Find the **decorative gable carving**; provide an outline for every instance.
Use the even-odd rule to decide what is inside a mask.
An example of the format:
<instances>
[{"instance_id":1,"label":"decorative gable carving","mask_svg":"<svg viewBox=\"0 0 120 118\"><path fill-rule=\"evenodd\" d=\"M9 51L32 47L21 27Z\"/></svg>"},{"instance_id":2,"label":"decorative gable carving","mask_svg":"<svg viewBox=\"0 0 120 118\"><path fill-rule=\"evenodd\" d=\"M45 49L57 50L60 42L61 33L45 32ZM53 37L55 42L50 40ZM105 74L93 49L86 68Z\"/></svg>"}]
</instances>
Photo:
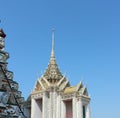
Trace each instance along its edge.
<instances>
[{"instance_id":1,"label":"decorative gable carving","mask_svg":"<svg viewBox=\"0 0 120 118\"><path fill-rule=\"evenodd\" d=\"M39 82L37 80L37 82L35 86L34 91L39 91L43 90L43 89Z\"/></svg>"}]
</instances>

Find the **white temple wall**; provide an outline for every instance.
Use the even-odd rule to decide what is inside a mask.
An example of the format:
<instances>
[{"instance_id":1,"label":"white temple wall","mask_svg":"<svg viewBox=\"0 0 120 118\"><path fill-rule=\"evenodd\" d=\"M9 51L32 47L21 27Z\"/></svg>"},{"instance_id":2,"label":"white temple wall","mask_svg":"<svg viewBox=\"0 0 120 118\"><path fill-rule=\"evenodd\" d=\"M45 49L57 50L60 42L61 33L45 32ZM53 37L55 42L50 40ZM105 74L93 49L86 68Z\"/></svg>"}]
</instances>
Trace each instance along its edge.
<instances>
[{"instance_id":1,"label":"white temple wall","mask_svg":"<svg viewBox=\"0 0 120 118\"><path fill-rule=\"evenodd\" d=\"M38 100L32 99L32 105L31 109L32 107L31 111L32 110L31 114L31 118L42 118L42 99Z\"/></svg>"},{"instance_id":2,"label":"white temple wall","mask_svg":"<svg viewBox=\"0 0 120 118\"><path fill-rule=\"evenodd\" d=\"M64 101L62 99L61 104L61 118L66 118L66 110Z\"/></svg>"},{"instance_id":3,"label":"white temple wall","mask_svg":"<svg viewBox=\"0 0 120 118\"><path fill-rule=\"evenodd\" d=\"M44 92L40 98L37 98L37 100L34 98L32 98L31 111L31 118L90 118L90 106L89 101L86 100L81 98L77 98L76 96L65 98L63 99L61 95L55 91L51 91L49 94L49 96L47 92Z\"/></svg>"},{"instance_id":4,"label":"white temple wall","mask_svg":"<svg viewBox=\"0 0 120 118\"><path fill-rule=\"evenodd\" d=\"M86 118L90 118L90 104L89 102L86 106Z\"/></svg>"}]
</instances>

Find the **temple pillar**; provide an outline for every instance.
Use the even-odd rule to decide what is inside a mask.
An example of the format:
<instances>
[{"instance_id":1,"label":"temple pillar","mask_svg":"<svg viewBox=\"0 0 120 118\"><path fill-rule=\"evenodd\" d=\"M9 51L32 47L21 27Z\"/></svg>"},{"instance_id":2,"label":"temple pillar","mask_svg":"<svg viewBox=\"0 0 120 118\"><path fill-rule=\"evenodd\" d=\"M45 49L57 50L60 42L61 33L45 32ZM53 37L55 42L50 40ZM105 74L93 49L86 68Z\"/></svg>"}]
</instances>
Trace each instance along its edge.
<instances>
[{"instance_id":1,"label":"temple pillar","mask_svg":"<svg viewBox=\"0 0 120 118\"><path fill-rule=\"evenodd\" d=\"M78 102L77 100L77 118L83 118L83 106L81 98Z\"/></svg>"},{"instance_id":2,"label":"temple pillar","mask_svg":"<svg viewBox=\"0 0 120 118\"><path fill-rule=\"evenodd\" d=\"M60 105L61 101L60 100L61 98L59 94L57 97L57 109L56 114L57 112L56 117L57 118L61 118L61 113L60 115L61 109L60 111L61 107L61 103Z\"/></svg>"},{"instance_id":3,"label":"temple pillar","mask_svg":"<svg viewBox=\"0 0 120 118\"><path fill-rule=\"evenodd\" d=\"M66 118L66 107L64 101L61 101L61 118Z\"/></svg>"},{"instance_id":4,"label":"temple pillar","mask_svg":"<svg viewBox=\"0 0 120 118\"><path fill-rule=\"evenodd\" d=\"M73 118L78 118L76 117L77 115L77 109L76 105L77 105L76 101L76 97L74 96L72 100L72 106Z\"/></svg>"},{"instance_id":5,"label":"temple pillar","mask_svg":"<svg viewBox=\"0 0 120 118\"><path fill-rule=\"evenodd\" d=\"M53 92L50 91L50 97L49 106L50 104L49 109L49 118L53 118Z\"/></svg>"},{"instance_id":6,"label":"temple pillar","mask_svg":"<svg viewBox=\"0 0 120 118\"><path fill-rule=\"evenodd\" d=\"M90 118L90 104L89 102L86 106L86 118Z\"/></svg>"},{"instance_id":7,"label":"temple pillar","mask_svg":"<svg viewBox=\"0 0 120 118\"><path fill-rule=\"evenodd\" d=\"M52 103L53 107L53 118L56 118L57 104L57 94L55 90L53 92L53 105Z\"/></svg>"},{"instance_id":8,"label":"temple pillar","mask_svg":"<svg viewBox=\"0 0 120 118\"><path fill-rule=\"evenodd\" d=\"M43 95L43 118L47 118L48 116L47 108L48 108L47 104L48 102L46 92L44 92Z\"/></svg>"},{"instance_id":9,"label":"temple pillar","mask_svg":"<svg viewBox=\"0 0 120 118\"><path fill-rule=\"evenodd\" d=\"M35 99L32 99L31 102L31 118L34 118L35 116L35 108L36 104L35 106L36 102L35 104Z\"/></svg>"}]
</instances>

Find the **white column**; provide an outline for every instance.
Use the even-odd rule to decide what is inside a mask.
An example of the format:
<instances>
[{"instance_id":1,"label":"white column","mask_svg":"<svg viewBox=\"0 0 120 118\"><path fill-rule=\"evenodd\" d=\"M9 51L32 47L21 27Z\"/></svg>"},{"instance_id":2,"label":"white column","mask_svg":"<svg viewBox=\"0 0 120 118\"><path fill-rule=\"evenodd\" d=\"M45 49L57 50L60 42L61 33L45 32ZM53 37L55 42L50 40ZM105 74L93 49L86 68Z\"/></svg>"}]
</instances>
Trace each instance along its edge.
<instances>
[{"instance_id":1,"label":"white column","mask_svg":"<svg viewBox=\"0 0 120 118\"><path fill-rule=\"evenodd\" d=\"M48 117L46 118L50 118L51 110L50 98L48 96L48 98L47 102L48 100L47 104L48 110L47 108L48 114L47 115ZM50 95L50 94L49 93L49 95Z\"/></svg>"},{"instance_id":2,"label":"white column","mask_svg":"<svg viewBox=\"0 0 120 118\"><path fill-rule=\"evenodd\" d=\"M48 110L47 101L48 103L46 93L44 91L43 96L43 118L47 118L48 116L48 111L47 108Z\"/></svg>"},{"instance_id":3,"label":"white column","mask_svg":"<svg viewBox=\"0 0 120 118\"><path fill-rule=\"evenodd\" d=\"M57 100L56 102L57 98L57 94L55 90L53 93L53 118L56 118L57 104Z\"/></svg>"},{"instance_id":4,"label":"white column","mask_svg":"<svg viewBox=\"0 0 120 118\"><path fill-rule=\"evenodd\" d=\"M79 106L79 102L77 100L76 104L77 108L76 112L77 110L77 118L79 118L80 111L78 110L80 109Z\"/></svg>"},{"instance_id":5,"label":"white column","mask_svg":"<svg viewBox=\"0 0 120 118\"><path fill-rule=\"evenodd\" d=\"M89 102L87 106L86 104L86 118L90 118L91 114L90 116L90 104Z\"/></svg>"},{"instance_id":6,"label":"white column","mask_svg":"<svg viewBox=\"0 0 120 118\"><path fill-rule=\"evenodd\" d=\"M61 109L60 111L61 108L60 101L61 103L60 99L60 95L58 95L57 98L57 109L56 114L56 118L61 118L61 113L60 115Z\"/></svg>"},{"instance_id":7,"label":"white column","mask_svg":"<svg viewBox=\"0 0 120 118\"><path fill-rule=\"evenodd\" d=\"M77 103L77 118L83 118L83 106L81 98Z\"/></svg>"},{"instance_id":8,"label":"white column","mask_svg":"<svg viewBox=\"0 0 120 118\"><path fill-rule=\"evenodd\" d=\"M40 115L41 112L38 104L37 104L36 100L32 98L31 111L31 118L39 118L41 114Z\"/></svg>"},{"instance_id":9,"label":"white column","mask_svg":"<svg viewBox=\"0 0 120 118\"><path fill-rule=\"evenodd\" d=\"M34 118L35 116L35 101L32 97L31 104L31 118Z\"/></svg>"},{"instance_id":10,"label":"white column","mask_svg":"<svg viewBox=\"0 0 120 118\"><path fill-rule=\"evenodd\" d=\"M66 118L66 107L64 101L61 101L61 118Z\"/></svg>"},{"instance_id":11,"label":"white column","mask_svg":"<svg viewBox=\"0 0 120 118\"><path fill-rule=\"evenodd\" d=\"M72 106L73 118L77 118L77 108L76 97L73 97L72 102Z\"/></svg>"},{"instance_id":12,"label":"white column","mask_svg":"<svg viewBox=\"0 0 120 118\"><path fill-rule=\"evenodd\" d=\"M49 118L53 118L53 106L54 108L53 103L53 93L54 92L50 91L50 95L49 106L50 104L49 111Z\"/></svg>"}]
</instances>

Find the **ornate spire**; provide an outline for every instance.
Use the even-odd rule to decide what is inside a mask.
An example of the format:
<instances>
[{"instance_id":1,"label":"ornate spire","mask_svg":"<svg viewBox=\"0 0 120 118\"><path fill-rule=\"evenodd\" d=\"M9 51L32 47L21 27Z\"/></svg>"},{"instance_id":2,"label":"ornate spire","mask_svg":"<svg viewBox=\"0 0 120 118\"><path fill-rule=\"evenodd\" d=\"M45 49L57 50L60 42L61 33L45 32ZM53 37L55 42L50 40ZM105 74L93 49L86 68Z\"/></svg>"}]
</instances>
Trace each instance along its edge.
<instances>
[{"instance_id":1,"label":"ornate spire","mask_svg":"<svg viewBox=\"0 0 120 118\"><path fill-rule=\"evenodd\" d=\"M49 80L54 79L55 80L59 80L63 77L57 65L54 52L54 31L55 31L53 27L52 32L52 49L50 59L50 63L49 61L48 67L45 72L43 76L47 79Z\"/></svg>"}]
</instances>

